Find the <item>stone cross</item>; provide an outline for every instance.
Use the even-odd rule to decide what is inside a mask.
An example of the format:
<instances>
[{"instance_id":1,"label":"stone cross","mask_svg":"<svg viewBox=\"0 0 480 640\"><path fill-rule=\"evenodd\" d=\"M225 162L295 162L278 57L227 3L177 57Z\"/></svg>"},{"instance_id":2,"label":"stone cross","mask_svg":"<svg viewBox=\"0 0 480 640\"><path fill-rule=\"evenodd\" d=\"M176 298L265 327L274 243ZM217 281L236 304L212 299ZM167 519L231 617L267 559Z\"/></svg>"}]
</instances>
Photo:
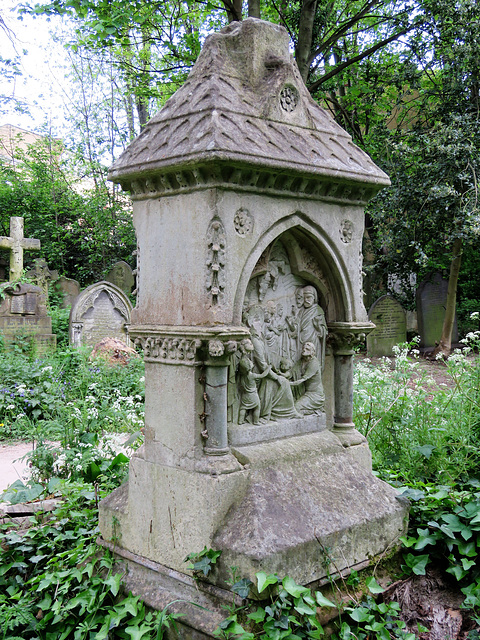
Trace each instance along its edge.
<instances>
[{"instance_id":1,"label":"stone cross","mask_svg":"<svg viewBox=\"0 0 480 640\"><path fill-rule=\"evenodd\" d=\"M19 279L21 276L23 268L23 250L40 250L40 239L24 238L24 221L23 217L10 217L10 236L0 236L0 248L10 250L10 265L9 280L12 281Z\"/></svg>"}]
</instances>

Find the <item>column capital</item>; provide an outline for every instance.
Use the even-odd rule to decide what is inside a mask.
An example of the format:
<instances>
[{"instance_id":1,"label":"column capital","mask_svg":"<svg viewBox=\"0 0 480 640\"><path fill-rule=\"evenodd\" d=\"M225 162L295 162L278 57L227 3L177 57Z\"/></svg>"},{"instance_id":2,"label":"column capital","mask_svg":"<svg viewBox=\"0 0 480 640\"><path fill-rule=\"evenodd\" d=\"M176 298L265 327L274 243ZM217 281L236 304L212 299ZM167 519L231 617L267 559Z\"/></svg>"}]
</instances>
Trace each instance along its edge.
<instances>
[{"instance_id":1,"label":"column capital","mask_svg":"<svg viewBox=\"0 0 480 640\"><path fill-rule=\"evenodd\" d=\"M332 349L334 355L353 355L356 347L363 343L367 334L371 332L375 327L374 323L368 322L359 323L355 322L332 322L327 324L328 330L328 335L327 340Z\"/></svg>"}]
</instances>

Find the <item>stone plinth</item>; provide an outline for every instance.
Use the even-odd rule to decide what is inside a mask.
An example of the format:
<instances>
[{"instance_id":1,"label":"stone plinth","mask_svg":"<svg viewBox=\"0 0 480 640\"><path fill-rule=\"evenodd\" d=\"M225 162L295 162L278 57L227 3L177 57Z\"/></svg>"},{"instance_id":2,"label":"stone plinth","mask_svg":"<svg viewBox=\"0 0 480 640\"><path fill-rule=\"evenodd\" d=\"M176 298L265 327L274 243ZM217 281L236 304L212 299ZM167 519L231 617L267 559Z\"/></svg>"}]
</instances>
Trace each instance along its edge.
<instances>
[{"instance_id":1,"label":"stone plinth","mask_svg":"<svg viewBox=\"0 0 480 640\"><path fill-rule=\"evenodd\" d=\"M132 313L130 336L145 351L145 446L131 459L129 483L100 504L100 530L105 541L115 537L123 555L136 566L152 567L148 578L165 587L166 568L185 575L184 556L208 546L223 551L213 583L223 589L231 563L252 579L256 570L275 571L306 583L324 579L326 572L316 535L346 573L391 548L404 530L406 511L393 490L372 475L370 449L352 422L353 356L355 347L372 328L362 301L361 257L364 205L389 180L311 98L290 55L288 36L284 28L250 18L210 36L187 82L152 120L111 169L111 178L132 192L137 240L137 304ZM144 581L137 591L147 598L149 589Z\"/></svg>"}]
</instances>

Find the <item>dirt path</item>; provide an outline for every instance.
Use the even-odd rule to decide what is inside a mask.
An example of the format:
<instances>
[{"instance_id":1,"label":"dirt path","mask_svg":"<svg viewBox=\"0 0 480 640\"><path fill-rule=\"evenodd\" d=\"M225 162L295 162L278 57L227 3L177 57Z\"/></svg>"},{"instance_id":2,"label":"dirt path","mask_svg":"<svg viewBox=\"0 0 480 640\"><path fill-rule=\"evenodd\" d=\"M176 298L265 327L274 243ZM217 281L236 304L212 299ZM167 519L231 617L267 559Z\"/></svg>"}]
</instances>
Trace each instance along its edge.
<instances>
[{"instance_id":1,"label":"dirt path","mask_svg":"<svg viewBox=\"0 0 480 640\"><path fill-rule=\"evenodd\" d=\"M32 444L21 442L19 443L7 443L9 444L0 443L0 493L6 489L10 485L18 479L25 480L29 472L26 462L27 461L20 459L32 450Z\"/></svg>"}]
</instances>

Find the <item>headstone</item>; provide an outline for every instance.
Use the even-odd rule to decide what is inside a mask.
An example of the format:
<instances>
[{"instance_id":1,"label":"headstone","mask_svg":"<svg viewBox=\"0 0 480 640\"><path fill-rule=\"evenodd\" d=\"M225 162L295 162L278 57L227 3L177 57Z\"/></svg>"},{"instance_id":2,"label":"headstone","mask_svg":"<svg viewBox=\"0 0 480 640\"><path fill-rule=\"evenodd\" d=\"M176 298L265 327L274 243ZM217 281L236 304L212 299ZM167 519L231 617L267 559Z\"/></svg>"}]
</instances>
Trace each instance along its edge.
<instances>
[{"instance_id":1,"label":"headstone","mask_svg":"<svg viewBox=\"0 0 480 640\"><path fill-rule=\"evenodd\" d=\"M105 281L101 281L90 286L81 292L72 305L69 322L69 336L70 344L77 346L85 345L93 347L104 338L109 337L118 339L130 347L129 330L132 306L128 298L117 286Z\"/></svg>"},{"instance_id":2,"label":"headstone","mask_svg":"<svg viewBox=\"0 0 480 640\"><path fill-rule=\"evenodd\" d=\"M370 321L375 324L375 328L367 337L367 353L371 356L393 356L392 348L396 345L406 342L407 338L406 327L406 312L397 300L390 296L386 295L378 299L370 308L368 316Z\"/></svg>"},{"instance_id":3,"label":"headstone","mask_svg":"<svg viewBox=\"0 0 480 640\"><path fill-rule=\"evenodd\" d=\"M445 314L448 288L448 280L445 280L440 273L435 273L432 277L420 283L416 292L417 320L420 337L420 348L434 348L436 344L440 341ZM458 342L458 336L457 321L456 316L452 335L452 342Z\"/></svg>"},{"instance_id":4,"label":"headstone","mask_svg":"<svg viewBox=\"0 0 480 640\"><path fill-rule=\"evenodd\" d=\"M52 334L52 323L51 318L47 316L47 312L45 296L41 288L30 284L7 284L2 287L2 292L5 296L0 302L0 332L7 347L20 338L31 336L35 343L37 352L41 354L56 348L56 335Z\"/></svg>"},{"instance_id":5,"label":"headstone","mask_svg":"<svg viewBox=\"0 0 480 640\"><path fill-rule=\"evenodd\" d=\"M352 414L354 348L372 328L362 302L361 253L365 204L389 179L310 96L293 61L287 32L280 26L249 18L208 37L189 79L150 122L114 165L109 176L133 194L139 286L129 334L143 349L145 364L145 445L130 461L129 483L101 502L99 523L103 543L128 562L127 589L148 598L149 605L162 609L171 599L186 598L218 611L234 565L241 576L255 580L255 572L278 573L304 585L370 562L392 546L405 529L407 508L396 499L396 491L373 476L368 443L354 428ZM185 555L205 547L222 550L212 579L218 589L209 591L186 576ZM193 606L185 612L185 637L211 637L217 624L214 613L195 614ZM327 549L332 564L328 567L321 549Z\"/></svg>"},{"instance_id":6,"label":"headstone","mask_svg":"<svg viewBox=\"0 0 480 640\"><path fill-rule=\"evenodd\" d=\"M128 296L131 292L135 282L134 275L131 267L125 261L120 261L115 263L108 273L105 279L119 287Z\"/></svg>"},{"instance_id":7,"label":"headstone","mask_svg":"<svg viewBox=\"0 0 480 640\"><path fill-rule=\"evenodd\" d=\"M80 284L75 280L62 276L53 282L53 288L57 295L61 296L61 300L60 307L64 309L71 307L74 301L80 293Z\"/></svg>"},{"instance_id":8,"label":"headstone","mask_svg":"<svg viewBox=\"0 0 480 640\"><path fill-rule=\"evenodd\" d=\"M13 281L17 280L21 277L23 269L23 250L40 250L40 241L37 239L24 238L24 221L23 217L10 217L10 236L0 236L0 249L6 249L10 250L10 260L9 281Z\"/></svg>"},{"instance_id":9,"label":"headstone","mask_svg":"<svg viewBox=\"0 0 480 640\"><path fill-rule=\"evenodd\" d=\"M45 259L41 258L34 259L33 267L28 270L26 274L37 286L41 287L48 305L49 298L48 296L50 283L59 277L58 271L50 270Z\"/></svg>"}]
</instances>

